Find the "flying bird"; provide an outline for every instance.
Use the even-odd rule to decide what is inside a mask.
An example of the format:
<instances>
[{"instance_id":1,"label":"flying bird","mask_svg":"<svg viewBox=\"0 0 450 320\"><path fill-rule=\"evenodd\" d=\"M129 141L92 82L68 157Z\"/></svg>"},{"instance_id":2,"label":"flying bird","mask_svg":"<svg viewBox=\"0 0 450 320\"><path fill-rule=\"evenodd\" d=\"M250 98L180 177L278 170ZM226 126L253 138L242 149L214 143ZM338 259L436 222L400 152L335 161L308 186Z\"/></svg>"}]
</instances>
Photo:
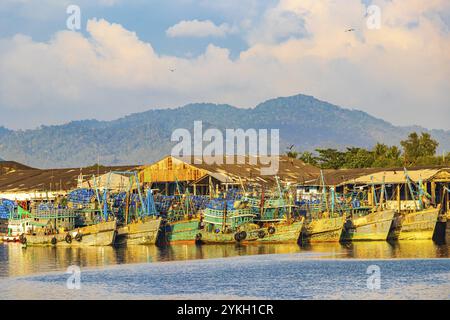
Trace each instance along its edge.
<instances>
[{"instance_id":1,"label":"flying bird","mask_svg":"<svg viewBox=\"0 0 450 320\"><path fill-rule=\"evenodd\" d=\"M173 72L177 69L173 68L175 69L168 69L171 71L169 72Z\"/></svg>"},{"instance_id":2,"label":"flying bird","mask_svg":"<svg viewBox=\"0 0 450 320\"><path fill-rule=\"evenodd\" d=\"M293 145L292 145L287 149L292 150L292 148L295 146Z\"/></svg>"},{"instance_id":3,"label":"flying bird","mask_svg":"<svg viewBox=\"0 0 450 320\"><path fill-rule=\"evenodd\" d=\"M352 32L356 30L354 28L350 28L344 31L347 32Z\"/></svg>"}]
</instances>

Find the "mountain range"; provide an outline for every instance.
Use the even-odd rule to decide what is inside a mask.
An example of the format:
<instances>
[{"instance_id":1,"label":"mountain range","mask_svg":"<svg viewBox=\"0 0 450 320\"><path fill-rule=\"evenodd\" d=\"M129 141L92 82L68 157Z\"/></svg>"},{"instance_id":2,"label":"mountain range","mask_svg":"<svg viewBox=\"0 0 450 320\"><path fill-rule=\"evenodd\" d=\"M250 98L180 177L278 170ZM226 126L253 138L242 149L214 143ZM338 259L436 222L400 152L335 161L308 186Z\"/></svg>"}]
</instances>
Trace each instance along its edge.
<instances>
[{"instance_id":1,"label":"mountain range","mask_svg":"<svg viewBox=\"0 0 450 320\"><path fill-rule=\"evenodd\" d=\"M43 168L56 167L76 167L92 165L99 161L102 165L144 164L157 160L170 153L172 147L175 143L170 141L172 132L178 128L186 128L192 132L194 121L202 119L204 128L217 128L223 130L227 128L280 129L280 137L281 153L289 145L294 145L297 151L310 150L329 147L341 149L350 146L370 148L379 141L389 145L397 145L411 132L429 132L439 143L439 150L450 150L450 131L442 130L430 130L417 126L396 126L361 111L343 108L317 99L311 96L299 94L294 96L271 99L249 109L238 108L225 104L197 103L171 109L155 109L139 113L132 114L116 120L108 121L91 120L75 121L62 125L42 126L36 129L22 130L11 130L0 126L0 158L17 161L33 167Z\"/></svg>"}]
</instances>

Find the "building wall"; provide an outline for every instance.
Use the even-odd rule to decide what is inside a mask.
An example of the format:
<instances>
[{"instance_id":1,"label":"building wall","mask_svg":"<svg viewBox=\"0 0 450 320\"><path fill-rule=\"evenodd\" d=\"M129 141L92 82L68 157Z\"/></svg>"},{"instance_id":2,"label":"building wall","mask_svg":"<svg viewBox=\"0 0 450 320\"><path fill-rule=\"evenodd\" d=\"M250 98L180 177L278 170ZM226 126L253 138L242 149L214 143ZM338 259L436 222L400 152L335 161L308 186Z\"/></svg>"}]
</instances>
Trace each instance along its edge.
<instances>
[{"instance_id":1,"label":"building wall","mask_svg":"<svg viewBox=\"0 0 450 320\"><path fill-rule=\"evenodd\" d=\"M198 179L207 174L207 171L197 168L194 166L186 163L174 157L169 156L153 164L146 166L142 167L139 173L139 178L141 182L148 183L173 182L177 181L181 182L190 181L194 181Z\"/></svg>"},{"instance_id":2,"label":"building wall","mask_svg":"<svg viewBox=\"0 0 450 320\"><path fill-rule=\"evenodd\" d=\"M0 198L4 198L5 199L21 201L34 200L53 200L57 198L58 197L66 195L68 193L61 191L55 192L35 191L37 192L32 191L26 192L28 191L25 191L21 192L4 192L0 193Z\"/></svg>"}]
</instances>

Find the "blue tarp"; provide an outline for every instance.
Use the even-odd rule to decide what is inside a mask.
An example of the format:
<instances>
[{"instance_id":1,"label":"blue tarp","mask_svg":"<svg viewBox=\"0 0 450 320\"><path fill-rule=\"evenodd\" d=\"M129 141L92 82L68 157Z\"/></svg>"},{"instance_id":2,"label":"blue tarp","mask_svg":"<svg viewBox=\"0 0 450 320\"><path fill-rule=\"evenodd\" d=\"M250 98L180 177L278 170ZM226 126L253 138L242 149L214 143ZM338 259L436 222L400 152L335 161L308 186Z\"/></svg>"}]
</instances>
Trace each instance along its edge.
<instances>
[{"instance_id":1,"label":"blue tarp","mask_svg":"<svg viewBox=\"0 0 450 320\"><path fill-rule=\"evenodd\" d=\"M10 217L10 213L13 212L14 212L14 210L17 206L15 202L11 200L7 199L0 199L0 218L4 219L8 219Z\"/></svg>"},{"instance_id":2,"label":"blue tarp","mask_svg":"<svg viewBox=\"0 0 450 320\"><path fill-rule=\"evenodd\" d=\"M233 209L234 207L234 200L215 199L211 199L209 203L207 204L207 208L208 208L216 210L224 210L225 206L225 202L226 200L227 209Z\"/></svg>"},{"instance_id":3,"label":"blue tarp","mask_svg":"<svg viewBox=\"0 0 450 320\"><path fill-rule=\"evenodd\" d=\"M69 202L80 204L85 204L90 203L91 199L95 195L95 191L92 189L76 189L72 191L71 191L68 196L68 202Z\"/></svg>"}]
</instances>

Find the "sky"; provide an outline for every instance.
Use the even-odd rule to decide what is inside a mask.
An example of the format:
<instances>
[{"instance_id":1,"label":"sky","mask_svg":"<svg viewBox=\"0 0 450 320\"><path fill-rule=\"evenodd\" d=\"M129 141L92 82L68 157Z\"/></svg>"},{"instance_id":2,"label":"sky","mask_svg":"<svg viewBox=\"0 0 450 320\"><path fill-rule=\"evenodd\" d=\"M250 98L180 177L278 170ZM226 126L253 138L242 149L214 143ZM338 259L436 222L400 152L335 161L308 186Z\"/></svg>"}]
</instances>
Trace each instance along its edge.
<instances>
[{"instance_id":1,"label":"sky","mask_svg":"<svg viewBox=\"0 0 450 320\"><path fill-rule=\"evenodd\" d=\"M156 108L169 108L196 102L225 103L244 108L252 107L268 99L302 93L348 108L362 110L397 125L419 125L429 128L450 130L450 0L249 0L70 0L1 0L0 8L0 125L13 129L26 129L84 119L112 120L128 114ZM73 11L66 12L71 4L80 8L80 28L68 28L74 21Z\"/></svg>"}]
</instances>

